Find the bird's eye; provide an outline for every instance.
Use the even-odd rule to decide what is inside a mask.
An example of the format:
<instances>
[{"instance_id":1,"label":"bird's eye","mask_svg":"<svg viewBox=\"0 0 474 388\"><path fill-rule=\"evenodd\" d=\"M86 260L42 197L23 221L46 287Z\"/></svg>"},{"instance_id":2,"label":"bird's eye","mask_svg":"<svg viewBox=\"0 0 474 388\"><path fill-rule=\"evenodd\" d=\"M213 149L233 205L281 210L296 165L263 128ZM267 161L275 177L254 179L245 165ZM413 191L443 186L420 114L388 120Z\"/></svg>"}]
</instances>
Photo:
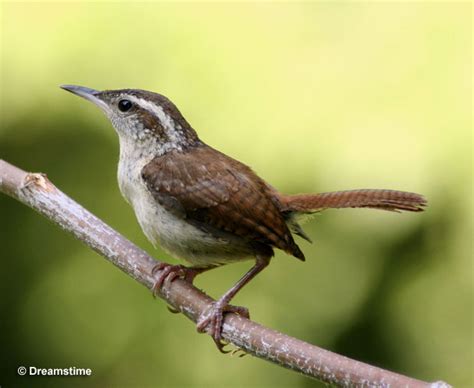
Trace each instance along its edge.
<instances>
[{"instance_id":1,"label":"bird's eye","mask_svg":"<svg viewBox=\"0 0 474 388\"><path fill-rule=\"evenodd\" d=\"M125 112L131 109L132 105L132 103L131 101L126 99L123 99L118 102L118 107L121 112Z\"/></svg>"}]
</instances>

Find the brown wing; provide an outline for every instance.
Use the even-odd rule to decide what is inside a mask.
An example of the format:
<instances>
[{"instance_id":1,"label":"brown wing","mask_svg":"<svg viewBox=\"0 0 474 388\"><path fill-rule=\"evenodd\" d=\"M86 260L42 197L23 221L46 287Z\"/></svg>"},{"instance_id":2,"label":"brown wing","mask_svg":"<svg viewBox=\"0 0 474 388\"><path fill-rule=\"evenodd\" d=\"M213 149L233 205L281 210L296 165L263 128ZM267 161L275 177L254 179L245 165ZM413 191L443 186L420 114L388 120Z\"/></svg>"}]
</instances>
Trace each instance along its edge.
<instances>
[{"instance_id":1,"label":"brown wing","mask_svg":"<svg viewBox=\"0 0 474 388\"><path fill-rule=\"evenodd\" d=\"M143 168L142 176L148 188L160 204L177 215L184 217L204 228L209 228L241 236L250 240L277 247L304 261L304 256L294 241L284 219L277 206L273 194L264 182L254 174L250 168L231 158L205 145L201 145L183 152L173 151L156 158Z\"/></svg>"}]
</instances>

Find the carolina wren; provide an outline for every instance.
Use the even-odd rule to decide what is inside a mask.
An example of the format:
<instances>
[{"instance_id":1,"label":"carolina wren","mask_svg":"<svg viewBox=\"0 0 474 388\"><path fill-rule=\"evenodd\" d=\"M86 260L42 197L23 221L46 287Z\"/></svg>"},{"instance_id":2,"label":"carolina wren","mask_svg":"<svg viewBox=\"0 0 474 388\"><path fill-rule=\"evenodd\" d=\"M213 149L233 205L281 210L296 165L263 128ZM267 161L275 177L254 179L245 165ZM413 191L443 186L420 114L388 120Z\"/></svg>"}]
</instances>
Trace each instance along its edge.
<instances>
[{"instance_id":1,"label":"carolina wren","mask_svg":"<svg viewBox=\"0 0 474 388\"><path fill-rule=\"evenodd\" d=\"M240 289L268 265L276 247L304 262L305 256L294 240L292 233L310 241L298 223L298 216L333 208L370 208L394 211L422 211L427 202L421 195L401 191L367 189L314 194L287 195L280 193L258 176L247 166L205 144L171 101L163 95L143 90L133 89L98 91L80 86L64 85L62 88L90 101L102 109L113 125L119 137L120 153L118 168L118 182L121 193L133 209L144 233L154 245L158 244L173 256L188 261L192 266L160 264L154 270L158 277L153 292L159 291L164 281L171 281L179 276L192 282L197 274L221 265L254 258L256 264L206 312L200 318L197 325L198 332L208 331L222 352L221 331L224 313L230 311L249 316L246 309L229 305L230 301Z\"/></svg>"}]
</instances>

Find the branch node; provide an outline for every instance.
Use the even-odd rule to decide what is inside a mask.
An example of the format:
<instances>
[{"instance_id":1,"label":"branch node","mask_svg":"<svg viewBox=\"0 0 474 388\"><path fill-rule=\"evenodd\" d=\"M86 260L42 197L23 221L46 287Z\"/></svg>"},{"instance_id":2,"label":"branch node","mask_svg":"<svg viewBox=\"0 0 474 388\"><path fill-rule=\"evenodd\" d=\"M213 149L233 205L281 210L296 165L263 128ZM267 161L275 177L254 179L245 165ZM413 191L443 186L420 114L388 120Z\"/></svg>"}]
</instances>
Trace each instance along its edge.
<instances>
[{"instance_id":1,"label":"branch node","mask_svg":"<svg viewBox=\"0 0 474 388\"><path fill-rule=\"evenodd\" d=\"M53 192L55 188L53 184L48 179L46 174L42 173L28 173L25 177L19 190L20 192L28 189L32 187L36 187L37 189L41 189L47 192Z\"/></svg>"}]
</instances>

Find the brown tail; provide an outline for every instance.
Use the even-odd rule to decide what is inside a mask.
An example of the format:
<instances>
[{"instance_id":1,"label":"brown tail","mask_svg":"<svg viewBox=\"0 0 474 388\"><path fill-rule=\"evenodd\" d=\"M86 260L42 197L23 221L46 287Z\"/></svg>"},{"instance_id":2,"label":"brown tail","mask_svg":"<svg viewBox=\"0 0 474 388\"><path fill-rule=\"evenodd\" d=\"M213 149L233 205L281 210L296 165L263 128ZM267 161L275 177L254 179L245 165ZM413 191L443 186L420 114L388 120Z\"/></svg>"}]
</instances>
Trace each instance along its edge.
<instances>
[{"instance_id":1,"label":"brown tail","mask_svg":"<svg viewBox=\"0 0 474 388\"><path fill-rule=\"evenodd\" d=\"M353 190L314 194L285 195L280 198L283 205L283 211L293 211L306 213L320 211L329 208L372 208L398 212L399 211L411 211L415 212L422 211L427 202L423 196L415 193L392 190L376 189L363 189L359 190Z\"/></svg>"}]
</instances>

